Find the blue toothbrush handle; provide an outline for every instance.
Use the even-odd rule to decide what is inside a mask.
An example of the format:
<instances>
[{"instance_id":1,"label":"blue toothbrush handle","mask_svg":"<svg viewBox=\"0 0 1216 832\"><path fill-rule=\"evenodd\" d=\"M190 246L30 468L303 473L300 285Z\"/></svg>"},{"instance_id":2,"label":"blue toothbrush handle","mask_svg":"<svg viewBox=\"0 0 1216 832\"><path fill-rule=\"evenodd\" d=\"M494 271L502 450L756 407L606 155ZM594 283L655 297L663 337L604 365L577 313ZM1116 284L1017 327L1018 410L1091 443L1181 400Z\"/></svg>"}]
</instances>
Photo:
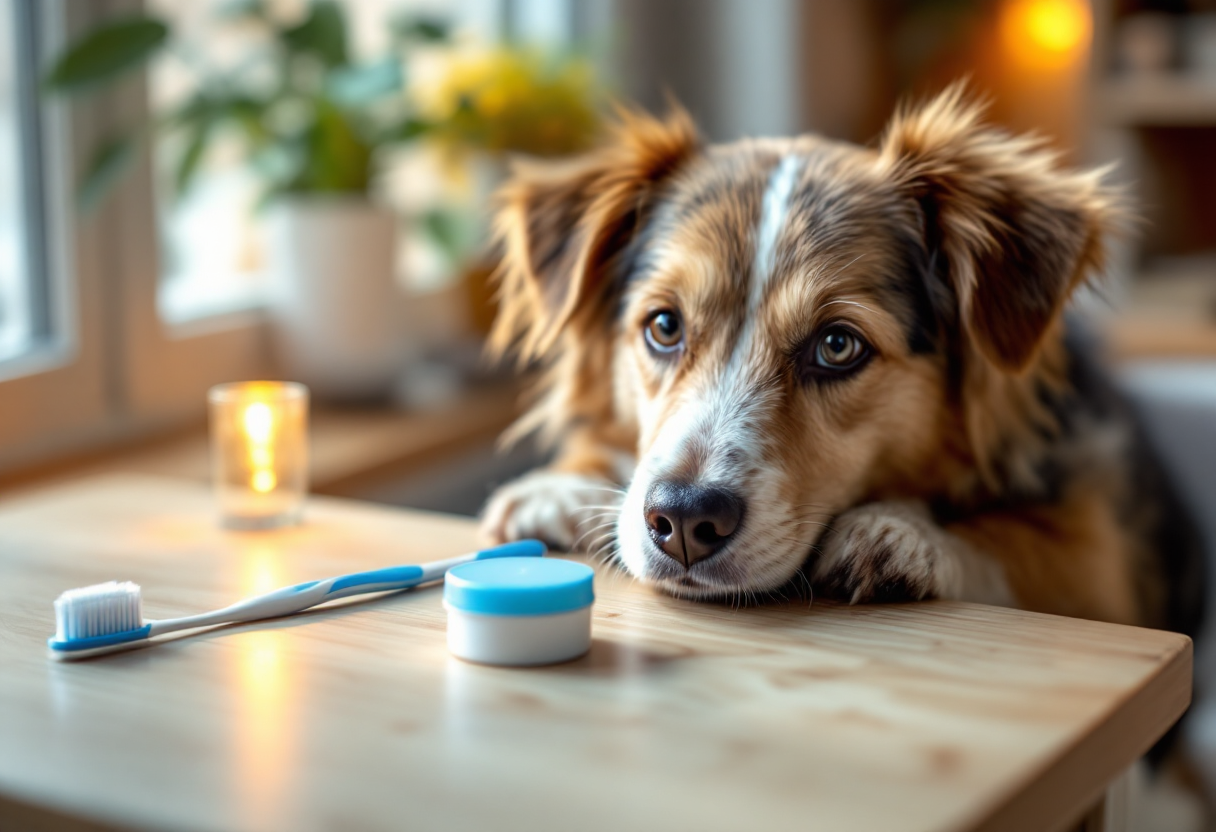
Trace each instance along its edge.
<instances>
[{"instance_id":1,"label":"blue toothbrush handle","mask_svg":"<svg viewBox=\"0 0 1216 832\"><path fill-rule=\"evenodd\" d=\"M385 568L352 574L334 579L332 585L326 593L326 597L339 597L366 592L408 588L417 585L425 580L426 572L421 565L406 565Z\"/></svg>"},{"instance_id":2,"label":"blue toothbrush handle","mask_svg":"<svg viewBox=\"0 0 1216 832\"><path fill-rule=\"evenodd\" d=\"M427 564L394 566L297 584L244 600L225 608L197 616L153 622L152 635L188 627L235 621L246 621L292 614L326 602L356 595L400 590L441 579L450 568L459 564L481 559L514 556L540 557L547 551L540 541L530 540L517 542Z\"/></svg>"},{"instance_id":3,"label":"blue toothbrush handle","mask_svg":"<svg viewBox=\"0 0 1216 832\"><path fill-rule=\"evenodd\" d=\"M522 540L486 549L467 555L423 565L396 566L356 573L332 579L332 584L324 594L325 601L357 594L405 589L442 578L448 569L458 564L475 560L508 557L542 557L547 550L543 542L536 540Z\"/></svg>"}]
</instances>

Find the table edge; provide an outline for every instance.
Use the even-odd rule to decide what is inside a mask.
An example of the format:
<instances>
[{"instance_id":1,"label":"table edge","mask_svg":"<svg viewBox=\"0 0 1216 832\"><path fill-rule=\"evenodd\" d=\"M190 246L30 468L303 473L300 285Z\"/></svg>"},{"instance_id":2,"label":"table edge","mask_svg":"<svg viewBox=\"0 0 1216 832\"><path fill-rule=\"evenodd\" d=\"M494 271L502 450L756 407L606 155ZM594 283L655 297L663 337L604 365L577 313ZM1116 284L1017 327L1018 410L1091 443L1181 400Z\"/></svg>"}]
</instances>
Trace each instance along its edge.
<instances>
[{"instance_id":1,"label":"table edge","mask_svg":"<svg viewBox=\"0 0 1216 832\"><path fill-rule=\"evenodd\" d=\"M1137 688L1129 692L1041 770L1030 774L1024 782L1014 787L1004 800L989 808L985 817L974 819L958 828L980 832L1023 832L1027 829L1057 830L1067 828L1098 800L1112 781L1138 760L1182 718L1192 702L1194 649L1192 639L1184 634L1170 633L1174 642L1158 669Z\"/></svg>"}]
</instances>

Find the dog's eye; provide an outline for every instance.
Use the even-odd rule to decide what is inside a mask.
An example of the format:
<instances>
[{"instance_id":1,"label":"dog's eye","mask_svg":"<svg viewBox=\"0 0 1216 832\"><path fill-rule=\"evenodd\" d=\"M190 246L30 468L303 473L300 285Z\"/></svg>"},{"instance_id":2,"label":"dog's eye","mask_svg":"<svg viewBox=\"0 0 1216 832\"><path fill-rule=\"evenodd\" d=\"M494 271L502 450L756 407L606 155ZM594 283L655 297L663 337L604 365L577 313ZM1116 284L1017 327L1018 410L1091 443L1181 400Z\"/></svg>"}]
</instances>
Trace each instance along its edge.
<instances>
[{"instance_id":1,"label":"dog's eye","mask_svg":"<svg viewBox=\"0 0 1216 832\"><path fill-rule=\"evenodd\" d=\"M645 339L650 348L660 353L671 353L680 348L684 337L682 322L678 313L671 310L663 310L654 314L648 319L644 332Z\"/></svg>"},{"instance_id":2,"label":"dog's eye","mask_svg":"<svg viewBox=\"0 0 1216 832\"><path fill-rule=\"evenodd\" d=\"M813 362L819 368L835 371L846 371L859 366L869 355L869 345L850 329L840 326L834 326L825 331L819 338L814 349Z\"/></svg>"}]
</instances>

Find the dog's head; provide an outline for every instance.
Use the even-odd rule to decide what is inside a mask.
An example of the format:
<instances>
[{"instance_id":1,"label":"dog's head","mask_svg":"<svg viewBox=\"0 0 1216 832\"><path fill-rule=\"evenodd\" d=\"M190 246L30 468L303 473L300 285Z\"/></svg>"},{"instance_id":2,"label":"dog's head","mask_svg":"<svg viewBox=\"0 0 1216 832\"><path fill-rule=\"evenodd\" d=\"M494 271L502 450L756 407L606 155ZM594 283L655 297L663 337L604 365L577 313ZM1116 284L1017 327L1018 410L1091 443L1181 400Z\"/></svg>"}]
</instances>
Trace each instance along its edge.
<instances>
[{"instance_id":1,"label":"dog's head","mask_svg":"<svg viewBox=\"0 0 1216 832\"><path fill-rule=\"evenodd\" d=\"M864 500L901 496L931 497L984 478L992 448L1006 441L1005 419L1034 423L1034 380L1057 338L1062 307L1074 289L1099 265L1103 237L1116 209L1095 175L1062 172L1040 144L987 127L957 88L919 109L896 115L877 151L809 136L703 147L686 115L677 111L663 122L628 113L606 148L570 163L519 169L504 191L498 226L505 242L502 309L495 342L551 363L548 392L537 419L556 432L587 423L612 423L636 441L636 465L616 526L620 558L630 571L681 595L705 596L772 589L792 579L835 514Z\"/></svg>"}]
</instances>

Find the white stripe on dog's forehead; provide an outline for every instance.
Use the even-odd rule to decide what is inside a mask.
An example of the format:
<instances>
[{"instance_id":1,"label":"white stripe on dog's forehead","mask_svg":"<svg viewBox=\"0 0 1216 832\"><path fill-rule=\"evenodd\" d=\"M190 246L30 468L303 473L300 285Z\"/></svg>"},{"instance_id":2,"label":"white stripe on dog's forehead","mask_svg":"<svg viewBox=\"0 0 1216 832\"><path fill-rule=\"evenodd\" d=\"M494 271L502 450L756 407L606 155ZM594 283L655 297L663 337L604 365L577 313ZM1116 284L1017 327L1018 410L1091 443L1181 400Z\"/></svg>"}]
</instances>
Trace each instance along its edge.
<instances>
[{"instance_id":1,"label":"white stripe on dog's forehead","mask_svg":"<svg viewBox=\"0 0 1216 832\"><path fill-rule=\"evenodd\" d=\"M724 371L722 382L741 382L748 374L744 368L753 352L751 348L760 306L775 272L777 247L789 217L792 197L805 162L801 156L787 155L781 158L770 174L762 200L760 221L755 233L755 252L748 293L748 303L742 328L731 350L731 357Z\"/></svg>"},{"instance_id":2,"label":"white stripe on dog's forehead","mask_svg":"<svg viewBox=\"0 0 1216 832\"><path fill-rule=\"evenodd\" d=\"M763 198L761 220L757 231L755 257L749 296L749 315L755 315L773 273L776 257L776 246L788 218L791 200L803 163L799 155L784 156L770 175Z\"/></svg>"}]
</instances>

